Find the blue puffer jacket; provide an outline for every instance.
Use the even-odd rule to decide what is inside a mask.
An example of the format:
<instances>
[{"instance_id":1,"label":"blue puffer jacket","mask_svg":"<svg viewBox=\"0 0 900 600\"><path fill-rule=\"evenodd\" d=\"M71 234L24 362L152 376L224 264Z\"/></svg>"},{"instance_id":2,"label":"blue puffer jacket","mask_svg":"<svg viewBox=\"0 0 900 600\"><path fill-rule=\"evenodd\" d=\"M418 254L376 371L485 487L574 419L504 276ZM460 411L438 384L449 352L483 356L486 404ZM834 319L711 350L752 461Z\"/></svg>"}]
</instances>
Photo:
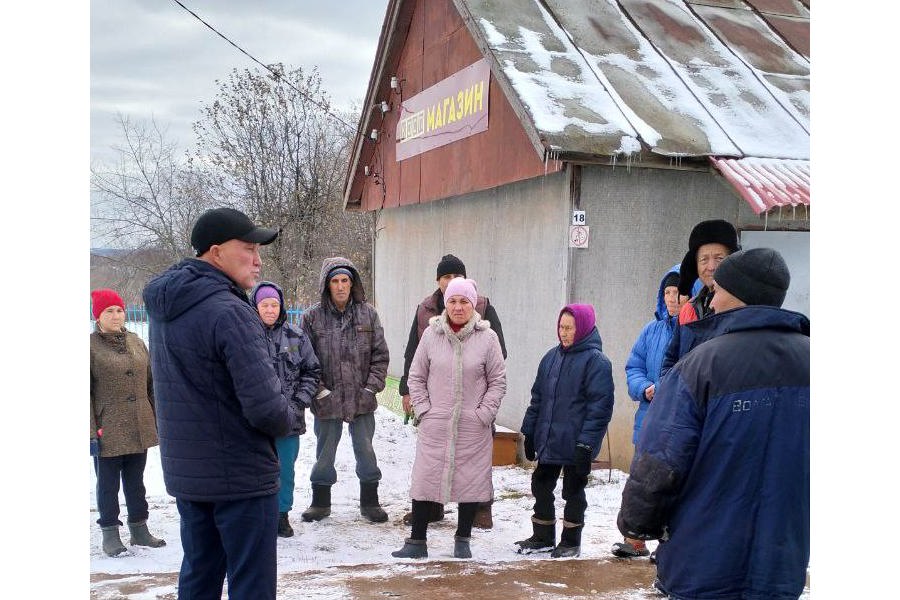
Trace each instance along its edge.
<instances>
[{"instance_id":1,"label":"blue puffer jacket","mask_svg":"<svg viewBox=\"0 0 900 600\"><path fill-rule=\"evenodd\" d=\"M153 279L144 289L143 296L150 318L150 348L163 473L167 492L176 498L195 501L234 500L276 493L279 487L279 465L272 438L288 435L299 413L295 404L285 399L270 355L262 322L243 291L219 269L199 259L186 259Z\"/></svg>"},{"instance_id":2,"label":"blue puffer jacket","mask_svg":"<svg viewBox=\"0 0 900 600\"><path fill-rule=\"evenodd\" d=\"M278 293L280 311L275 323L270 327L264 325L271 355L274 357L274 366L282 385L282 392L287 399L299 403L301 417L296 422L290 435L301 435L306 432L305 409L310 406L313 398L317 392L321 373L320 363L309 339L299 327L287 322L287 313L282 289L275 283L268 281L260 281L251 291L249 295L251 305L255 304L256 293L262 285L271 287Z\"/></svg>"},{"instance_id":3,"label":"blue puffer jacket","mask_svg":"<svg viewBox=\"0 0 900 600\"><path fill-rule=\"evenodd\" d=\"M797 599L804 587L809 556L810 360L809 320L802 314L767 306L748 306L708 317L684 326L702 341L664 376L646 417L623 497L617 525L624 536L642 539L659 539L667 530L669 539L659 545L657 556L658 579L672 599L727 600Z\"/></svg>"},{"instance_id":4,"label":"blue puffer jacket","mask_svg":"<svg viewBox=\"0 0 900 600\"><path fill-rule=\"evenodd\" d=\"M634 418L633 443L636 444L644 416L650 404L643 393L647 388L658 383L660 374L660 369L675 327L677 316L669 316L664 297L664 282L669 273L679 273L680 264L674 266L666 272L660 282L654 319L645 325L635 342L625 366L629 396L639 404Z\"/></svg>"},{"instance_id":5,"label":"blue puffer jacket","mask_svg":"<svg viewBox=\"0 0 900 600\"><path fill-rule=\"evenodd\" d=\"M536 458L539 463L569 465L573 464L576 444L581 443L589 446L598 454L612 414L614 399L614 387L610 360L602 353L602 341L595 326L588 335L565 350L559 345L549 350L540 362L536 378L531 391L531 402L525 414L521 428L522 434L533 438Z\"/></svg>"}]
</instances>

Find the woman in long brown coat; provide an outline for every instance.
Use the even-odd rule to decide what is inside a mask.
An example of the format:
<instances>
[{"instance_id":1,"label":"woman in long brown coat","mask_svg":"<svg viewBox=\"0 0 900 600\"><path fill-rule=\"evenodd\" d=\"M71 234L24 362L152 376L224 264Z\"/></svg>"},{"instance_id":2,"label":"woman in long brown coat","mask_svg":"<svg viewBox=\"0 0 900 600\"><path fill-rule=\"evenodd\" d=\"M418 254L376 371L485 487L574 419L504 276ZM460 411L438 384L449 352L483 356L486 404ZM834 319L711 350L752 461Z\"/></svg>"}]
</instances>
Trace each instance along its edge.
<instances>
[{"instance_id":1,"label":"woman in long brown coat","mask_svg":"<svg viewBox=\"0 0 900 600\"><path fill-rule=\"evenodd\" d=\"M492 499L492 424L506 390L505 364L497 336L474 309L477 298L475 281L460 277L452 280L444 291L445 309L441 315L431 319L414 356L408 379L412 407L418 424L416 454L411 480L412 530L402 549L391 554L399 558L427 558L426 534L428 521L437 504L458 503L458 525L455 538L454 553L455 558L471 558L470 537L477 506Z\"/></svg>"},{"instance_id":2,"label":"woman in long brown coat","mask_svg":"<svg viewBox=\"0 0 900 600\"><path fill-rule=\"evenodd\" d=\"M124 302L114 290L100 289L91 292L95 329L90 338L90 428L91 448L97 480L98 523L103 535L103 551L110 556L118 556L127 552L119 535L119 480L123 482L132 545L156 547L165 546L165 541L150 534L146 523L149 511L143 479L147 456L147 449L158 444L153 400L149 353L142 339L124 328L125 317Z\"/></svg>"}]
</instances>

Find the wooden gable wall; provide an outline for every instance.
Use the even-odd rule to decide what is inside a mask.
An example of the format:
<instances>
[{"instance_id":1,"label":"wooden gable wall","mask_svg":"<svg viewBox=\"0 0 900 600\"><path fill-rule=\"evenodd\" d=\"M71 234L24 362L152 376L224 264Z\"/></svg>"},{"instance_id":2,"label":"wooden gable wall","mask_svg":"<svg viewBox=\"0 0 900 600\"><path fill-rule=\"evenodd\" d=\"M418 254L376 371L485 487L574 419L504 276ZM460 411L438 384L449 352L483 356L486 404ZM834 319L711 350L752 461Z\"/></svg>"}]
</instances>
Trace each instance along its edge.
<instances>
[{"instance_id":1,"label":"wooden gable wall","mask_svg":"<svg viewBox=\"0 0 900 600\"><path fill-rule=\"evenodd\" d=\"M559 170L562 164L552 160L547 166L536 153L519 120L492 74L489 90L489 125L486 131L398 162L395 156L395 134L401 99L413 96L484 57L451 0L414 0L408 32L398 60L388 60L387 64L396 64L396 73L383 73L385 80L395 74L401 82L401 89L392 91L385 97L372 98L375 104L387 99L392 107L380 123L377 143L366 137L365 144L375 144L371 152L363 152L366 161L358 164L357 177L367 164L372 174L362 179L361 204L364 211L432 201L486 189ZM390 89L380 84L379 89Z\"/></svg>"}]
</instances>

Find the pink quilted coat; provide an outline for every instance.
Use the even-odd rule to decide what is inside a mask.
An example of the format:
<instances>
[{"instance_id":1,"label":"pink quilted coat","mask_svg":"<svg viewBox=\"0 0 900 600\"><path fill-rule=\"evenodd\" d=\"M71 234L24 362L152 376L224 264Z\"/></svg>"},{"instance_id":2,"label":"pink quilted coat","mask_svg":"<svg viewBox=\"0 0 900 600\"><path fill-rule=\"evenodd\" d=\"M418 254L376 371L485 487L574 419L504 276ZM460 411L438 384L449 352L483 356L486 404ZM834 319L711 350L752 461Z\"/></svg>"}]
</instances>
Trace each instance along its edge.
<instances>
[{"instance_id":1,"label":"pink quilted coat","mask_svg":"<svg viewBox=\"0 0 900 600\"><path fill-rule=\"evenodd\" d=\"M445 313L430 320L417 349L410 370L408 382L413 409L418 422L416 454L412 473L410 495L415 500L440 502L484 502L492 499L492 424L506 391L506 369L497 335L490 328L490 324L475 312L471 320L456 334L450 329Z\"/></svg>"}]
</instances>

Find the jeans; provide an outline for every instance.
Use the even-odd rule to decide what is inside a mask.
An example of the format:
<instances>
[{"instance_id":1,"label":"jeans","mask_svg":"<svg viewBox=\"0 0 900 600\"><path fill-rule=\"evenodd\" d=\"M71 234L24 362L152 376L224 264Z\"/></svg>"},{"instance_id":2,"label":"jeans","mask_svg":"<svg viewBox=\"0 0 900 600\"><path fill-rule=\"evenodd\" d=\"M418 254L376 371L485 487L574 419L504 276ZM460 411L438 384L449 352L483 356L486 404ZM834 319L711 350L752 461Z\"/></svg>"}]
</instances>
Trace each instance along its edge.
<instances>
[{"instance_id":1,"label":"jeans","mask_svg":"<svg viewBox=\"0 0 900 600\"><path fill-rule=\"evenodd\" d=\"M299 453L299 436L294 435L275 439L275 445L280 465L280 488L278 494L279 513L288 513L292 508L294 490L295 462Z\"/></svg>"},{"instance_id":2,"label":"jeans","mask_svg":"<svg viewBox=\"0 0 900 600\"><path fill-rule=\"evenodd\" d=\"M146 520L148 516L148 504L146 500L146 490L142 480L147 458L147 451L139 453L108 457L94 457L94 466L97 479L96 494L99 516L97 523L102 527L123 525L118 518L120 513L119 500L119 482L122 480L129 522L134 523Z\"/></svg>"},{"instance_id":3,"label":"jeans","mask_svg":"<svg viewBox=\"0 0 900 600\"><path fill-rule=\"evenodd\" d=\"M275 600L277 576L276 561L278 502L276 493L242 500L211 502L200 502L175 499L181 519L180 527L183 553L183 557L178 584L178 600L221 600L224 578L228 579L228 599L233 600Z\"/></svg>"},{"instance_id":4,"label":"jeans","mask_svg":"<svg viewBox=\"0 0 900 600\"><path fill-rule=\"evenodd\" d=\"M534 507L534 514L537 519L548 521L555 521L554 492L561 470L563 474L562 497L565 501L564 514L565 521L582 525L587 505L585 490L587 482L587 476L579 476L572 465L558 465L538 463L532 475L531 488L535 500Z\"/></svg>"},{"instance_id":5,"label":"jeans","mask_svg":"<svg viewBox=\"0 0 900 600\"><path fill-rule=\"evenodd\" d=\"M316 417L314 421L314 430L317 438L316 455L316 462L311 471L310 480L312 485L332 486L337 480L337 474L334 466L337 447L342 435L344 423L342 419L320 419ZM356 416L348 425L356 462L356 473L361 483L375 483L381 480L381 474L372 444L375 427L374 412Z\"/></svg>"}]
</instances>

